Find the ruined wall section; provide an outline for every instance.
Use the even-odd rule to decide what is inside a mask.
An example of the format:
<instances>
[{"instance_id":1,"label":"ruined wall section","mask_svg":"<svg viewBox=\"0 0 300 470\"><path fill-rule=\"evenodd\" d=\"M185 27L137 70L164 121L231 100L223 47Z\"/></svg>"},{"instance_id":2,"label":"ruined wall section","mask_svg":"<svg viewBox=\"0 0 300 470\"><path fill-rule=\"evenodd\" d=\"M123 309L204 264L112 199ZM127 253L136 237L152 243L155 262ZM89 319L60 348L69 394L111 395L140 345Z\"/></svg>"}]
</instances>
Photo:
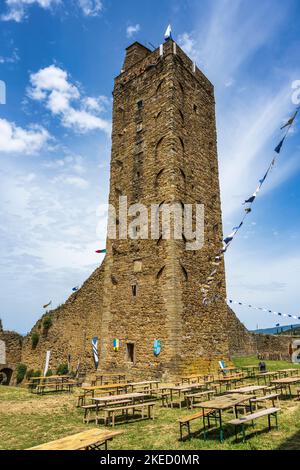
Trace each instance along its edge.
<instances>
[{"instance_id":1,"label":"ruined wall section","mask_svg":"<svg viewBox=\"0 0 300 470\"><path fill-rule=\"evenodd\" d=\"M71 369L76 370L78 360L80 360L81 370L91 371L95 371L94 358L93 360L91 341L94 336L98 336L101 329L102 309L102 305L104 293L103 288L103 274L105 263L105 259L102 266L97 269L93 273L83 285L79 291L75 293L68 299L66 303L54 310L42 316L30 332L24 339L22 353L22 362L27 365L28 369L43 370L45 363L46 352L51 350L50 369L55 371L58 365L66 363L70 357ZM43 321L46 316L50 317L52 321L52 325L47 332L43 326ZM39 342L35 348L32 344L32 335L34 332L39 334Z\"/></svg>"}]
</instances>

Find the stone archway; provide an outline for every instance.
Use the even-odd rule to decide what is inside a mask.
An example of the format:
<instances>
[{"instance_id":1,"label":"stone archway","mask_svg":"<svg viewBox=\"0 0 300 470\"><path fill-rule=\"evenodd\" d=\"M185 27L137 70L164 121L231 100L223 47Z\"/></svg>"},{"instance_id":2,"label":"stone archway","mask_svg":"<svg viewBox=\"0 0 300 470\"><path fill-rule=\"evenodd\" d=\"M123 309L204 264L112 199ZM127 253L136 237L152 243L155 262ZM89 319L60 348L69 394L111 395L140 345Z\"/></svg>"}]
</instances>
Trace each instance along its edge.
<instances>
[{"instance_id":1,"label":"stone archway","mask_svg":"<svg viewBox=\"0 0 300 470\"><path fill-rule=\"evenodd\" d=\"M13 370L9 368L2 368L4 369L0 369L0 385L2 385L6 386L10 385L11 380L13 372Z\"/></svg>"},{"instance_id":2,"label":"stone archway","mask_svg":"<svg viewBox=\"0 0 300 470\"><path fill-rule=\"evenodd\" d=\"M295 363L299 363L300 365L300 339L298 340L294 340L292 343L292 362Z\"/></svg>"}]
</instances>

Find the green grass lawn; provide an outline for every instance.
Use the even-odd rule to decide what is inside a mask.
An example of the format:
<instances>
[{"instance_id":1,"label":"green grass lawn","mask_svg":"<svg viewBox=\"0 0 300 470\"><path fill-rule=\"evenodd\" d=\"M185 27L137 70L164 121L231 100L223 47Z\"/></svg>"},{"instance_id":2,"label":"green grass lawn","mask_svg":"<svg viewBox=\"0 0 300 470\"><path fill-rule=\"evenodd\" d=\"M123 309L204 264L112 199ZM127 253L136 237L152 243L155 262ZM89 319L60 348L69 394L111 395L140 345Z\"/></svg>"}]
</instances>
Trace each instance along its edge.
<instances>
[{"instance_id":1,"label":"green grass lawn","mask_svg":"<svg viewBox=\"0 0 300 470\"><path fill-rule=\"evenodd\" d=\"M109 445L109 449L132 450L136 449L149 450L204 450L208 449L224 450L287 449L300 450L300 401L293 400L281 400L282 411L279 417L279 430L274 429L267 433L267 418L257 421L256 435L251 427L246 431L249 437L245 443L236 443L233 430L229 427L225 428L225 442L221 445L218 440L218 433L216 429L211 431L205 442L201 432L193 437L190 441L180 442L178 420L180 416L191 414L191 410L168 409L162 408L158 404L155 408L155 421L133 421L123 425L118 425L116 429L124 430L124 434L112 441ZM50 394L42 397L31 394L22 388L0 387L0 449L23 449L82 431L96 426L92 424L86 425L82 423L82 411L76 408L76 392L72 394ZM253 357L233 359L236 366L257 364L257 358ZM268 370L291 367L291 363L267 361ZM192 424L192 432L197 431L201 428L201 422L197 421ZM232 419L232 414L228 413L224 416L227 420Z\"/></svg>"}]
</instances>

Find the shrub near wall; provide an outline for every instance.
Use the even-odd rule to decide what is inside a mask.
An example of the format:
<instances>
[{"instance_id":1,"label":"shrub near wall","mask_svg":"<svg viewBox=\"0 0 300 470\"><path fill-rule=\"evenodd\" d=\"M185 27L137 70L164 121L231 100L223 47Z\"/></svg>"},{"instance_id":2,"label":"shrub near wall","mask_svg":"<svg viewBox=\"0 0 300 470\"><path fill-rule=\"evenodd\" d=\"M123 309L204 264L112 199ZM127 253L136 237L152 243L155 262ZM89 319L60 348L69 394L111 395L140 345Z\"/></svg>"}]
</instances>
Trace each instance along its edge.
<instances>
[{"instance_id":1,"label":"shrub near wall","mask_svg":"<svg viewBox=\"0 0 300 470\"><path fill-rule=\"evenodd\" d=\"M66 364L60 364L57 370L57 375L67 375L69 371L68 370L68 365Z\"/></svg>"},{"instance_id":2,"label":"shrub near wall","mask_svg":"<svg viewBox=\"0 0 300 470\"><path fill-rule=\"evenodd\" d=\"M46 335L47 334L49 329L51 328L52 324L52 319L48 316L46 316L43 321L43 331Z\"/></svg>"},{"instance_id":3,"label":"shrub near wall","mask_svg":"<svg viewBox=\"0 0 300 470\"><path fill-rule=\"evenodd\" d=\"M17 384L20 384L23 380L25 376L27 370L27 366L24 364L18 364L17 369L17 373L16 378Z\"/></svg>"},{"instance_id":4,"label":"shrub near wall","mask_svg":"<svg viewBox=\"0 0 300 470\"><path fill-rule=\"evenodd\" d=\"M32 344L32 348L34 349L36 348L39 341L39 334L37 332L33 332L31 338Z\"/></svg>"}]
</instances>

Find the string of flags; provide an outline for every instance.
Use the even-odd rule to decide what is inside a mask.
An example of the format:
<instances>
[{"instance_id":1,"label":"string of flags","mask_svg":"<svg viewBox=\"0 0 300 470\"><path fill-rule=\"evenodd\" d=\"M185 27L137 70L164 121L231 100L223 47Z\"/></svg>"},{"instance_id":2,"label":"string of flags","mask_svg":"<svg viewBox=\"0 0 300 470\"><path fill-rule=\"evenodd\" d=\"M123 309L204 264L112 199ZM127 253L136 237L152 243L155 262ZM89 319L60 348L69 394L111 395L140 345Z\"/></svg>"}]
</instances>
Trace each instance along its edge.
<instances>
[{"instance_id":1,"label":"string of flags","mask_svg":"<svg viewBox=\"0 0 300 470\"><path fill-rule=\"evenodd\" d=\"M209 291L224 257L224 256L237 234L243 226L246 218L252 211L252 207L262 187L270 173L275 165L277 159L281 152L283 145L300 110L300 105L291 117L281 128L281 130L287 129L286 130L283 137L278 144L274 150L277 155L274 156L268 168L263 177L259 181L259 183L255 191L249 198L244 201L243 205L246 206L244 210L244 214L240 224L233 228L231 233L223 241L223 247L214 259L211 266L215 267L206 280L205 284L203 285L201 290L203 295L203 304L207 304Z\"/></svg>"},{"instance_id":2,"label":"string of flags","mask_svg":"<svg viewBox=\"0 0 300 470\"><path fill-rule=\"evenodd\" d=\"M48 304L44 305L43 304L43 309L47 309L48 307L52 305L52 301L51 300Z\"/></svg>"},{"instance_id":3,"label":"string of flags","mask_svg":"<svg viewBox=\"0 0 300 470\"><path fill-rule=\"evenodd\" d=\"M257 307L249 304L245 304L245 303L232 300L228 300L228 303L232 305L232 304L242 306L260 311L261 311L283 317L290 318L297 320L300 320L300 316L298 317L290 314L280 313L282 312L273 311L269 309L261 307Z\"/></svg>"},{"instance_id":4,"label":"string of flags","mask_svg":"<svg viewBox=\"0 0 300 470\"><path fill-rule=\"evenodd\" d=\"M102 249L94 251L98 254L103 254L107 253L107 250L105 249ZM79 285L72 288L72 292L75 293L79 291L80 290L80 286ZM43 309L46 309L52 305L52 299L50 302L44 305L43 304Z\"/></svg>"}]
</instances>

